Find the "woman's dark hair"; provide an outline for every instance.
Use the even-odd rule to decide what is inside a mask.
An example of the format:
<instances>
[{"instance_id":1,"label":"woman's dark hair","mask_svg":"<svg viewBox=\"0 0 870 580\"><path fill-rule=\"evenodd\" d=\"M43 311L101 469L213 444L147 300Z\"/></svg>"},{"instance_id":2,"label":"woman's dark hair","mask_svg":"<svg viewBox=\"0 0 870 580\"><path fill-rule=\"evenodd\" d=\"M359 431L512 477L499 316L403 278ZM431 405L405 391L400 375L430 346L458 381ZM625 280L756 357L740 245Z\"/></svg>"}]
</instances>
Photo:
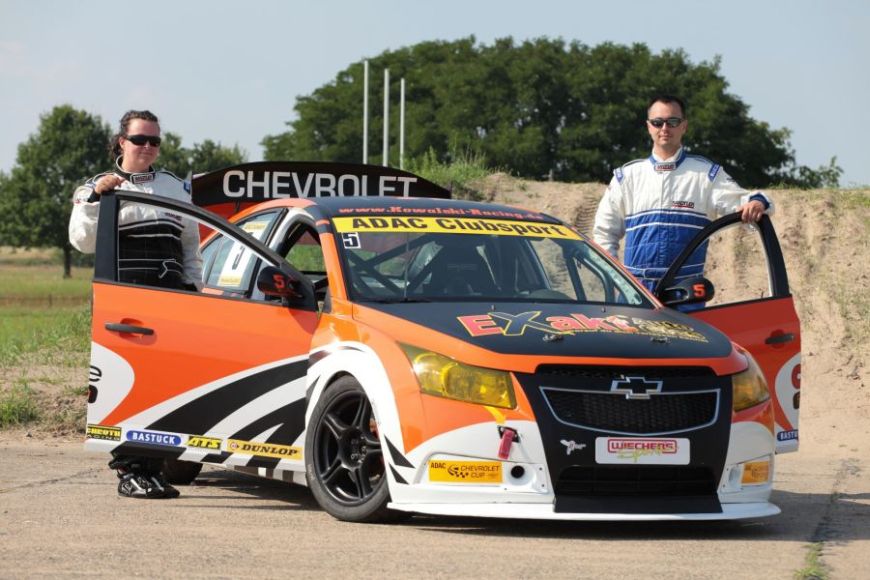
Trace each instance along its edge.
<instances>
[{"instance_id":1,"label":"woman's dark hair","mask_svg":"<svg viewBox=\"0 0 870 580\"><path fill-rule=\"evenodd\" d=\"M113 163L122 153L119 141L121 137L126 137L129 125L132 120L137 119L159 123L157 116L147 110L138 111L136 110L130 110L125 113L120 120L118 133L112 136L109 143L109 153Z\"/></svg>"}]
</instances>

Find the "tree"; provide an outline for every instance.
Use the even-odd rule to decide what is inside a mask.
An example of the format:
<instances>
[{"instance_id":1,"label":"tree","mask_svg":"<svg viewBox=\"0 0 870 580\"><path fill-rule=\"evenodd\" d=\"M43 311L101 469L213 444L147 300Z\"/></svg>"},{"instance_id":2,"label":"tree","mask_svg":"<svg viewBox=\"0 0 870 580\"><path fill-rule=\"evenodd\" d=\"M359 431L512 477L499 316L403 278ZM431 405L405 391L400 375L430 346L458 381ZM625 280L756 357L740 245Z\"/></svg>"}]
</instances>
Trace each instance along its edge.
<instances>
[{"instance_id":1,"label":"tree","mask_svg":"<svg viewBox=\"0 0 870 580\"><path fill-rule=\"evenodd\" d=\"M37 131L18 147L16 163L9 174L0 173L0 245L61 248L64 256L64 277L71 277L72 249L68 239L68 226L73 192L85 179L111 168L107 147L111 134L109 126L99 117L66 105L60 105L41 117ZM188 149L181 146L181 138L171 133L165 133L157 165L168 169L184 179L191 171L204 172L244 162L245 154L236 146L227 148L208 139Z\"/></svg>"},{"instance_id":2,"label":"tree","mask_svg":"<svg viewBox=\"0 0 870 580\"><path fill-rule=\"evenodd\" d=\"M64 251L64 277L70 277L72 248L69 242L67 228L71 208L71 197L75 188L86 177L105 170L110 129L99 117L75 109L69 105L60 105L41 117L38 131L18 146L16 163L9 174L0 180L0 244L30 247L58 247Z\"/></svg>"},{"instance_id":3,"label":"tree","mask_svg":"<svg viewBox=\"0 0 870 580\"><path fill-rule=\"evenodd\" d=\"M186 148L181 145L181 138L174 133L168 132L163 135L160 156L155 164L159 167L168 170L182 178L194 174L203 173L246 162L246 154L236 144L232 147L226 147L207 139L191 148Z\"/></svg>"},{"instance_id":4,"label":"tree","mask_svg":"<svg viewBox=\"0 0 870 580\"><path fill-rule=\"evenodd\" d=\"M647 100L656 93L679 94L687 99L690 128L684 142L689 150L720 161L732 176L747 186L836 184L842 170L834 163L816 170L796 164L787 129L776 129L749 116L747 105L728 91L728 84L720 72L720 60L692 64L683 50L666 50L654 55L643 43L629 46L606 43L591 48L581 43L541 38L517 44L510 38L496 40L491 46L476 44L474 37L448 42L427 42L384 53L370 60L371 71L391 70L391 95L397 95L399 78L406 78L406 156L417 159L433 151L440 161L449 161L458 153L481 153L490 163L524 177L536 179L553 178L569 181L609 181L613 169L632 159L649 155L650 146L644 123ZM288 123L288 131L263 138L265 159L296 159L359 162L362 147L361 132L362 65L357 62L339 73L333 81L296 100L297 119ZM376 106L370 110L370 151L380 151L382 117ZM372 84L370 103L383 102L382 82ZM393 121L390 158L397 159L397 123ZM369 161L377 164L381 158L375 153Z\"/></svg>"}]
</instances>

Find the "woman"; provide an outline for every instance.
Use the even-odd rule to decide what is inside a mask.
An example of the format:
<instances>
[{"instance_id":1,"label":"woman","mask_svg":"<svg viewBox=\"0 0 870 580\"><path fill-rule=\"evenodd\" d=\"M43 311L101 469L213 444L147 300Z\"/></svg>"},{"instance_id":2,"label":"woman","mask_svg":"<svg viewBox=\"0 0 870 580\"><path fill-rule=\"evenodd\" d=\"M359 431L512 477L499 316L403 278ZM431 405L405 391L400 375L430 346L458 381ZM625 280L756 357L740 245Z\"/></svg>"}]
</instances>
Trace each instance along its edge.
<instances>
[{"instance_id":1,"label":"woman","mask_svg":"<svg viewBox=\"0 0 870 580\"><path fill-rule=\"evenodd\" d=\"M158 118L149 111L129 111L121 118L119 130L110 141L110 151L115 162L115 171L100 174L90 179L76 190L73 197L74 204L69 226L70 243L81 252L95 252L100 195L111 190L136 191L190 202L189 185L167 171L156 171L152 165L159 155L161 142ZM120 282L175 289L195 290L201 286L201 257L199 251L198 224L166 211L126 202L121 205L118 223L119 244L118 277ZM116 470L120 480L117 493L126 497L153 498L174 498L180 493L166 481L161 471L162 460L124 454L122 445L119 451L114 451L109 467Z\"/></svg>"},{"instance_id":2,"label":"woman","mask_svg":"<svg viewBox=\"0 0 870 580\"><path fill-rule=\"evenodd\" d=\"M70 243L78 250L87 253L95 251L100 194L115 189L154 194L190 202L190 185L167 171L156 171L152 165L159 155L161 142L159 121L150 111L129 111L121 118L119 131L110 142L110 151L115 162L115 171L97 175L78 188L73 197L74 204L69 227ZM171 212L149 209L131 204L124 204L121 209L119 232L120 240L119 281L145 285L193 290L201 285L201 257L199 253L199 237L197 224L180 218Z\"/></svg>"}]
</instances>

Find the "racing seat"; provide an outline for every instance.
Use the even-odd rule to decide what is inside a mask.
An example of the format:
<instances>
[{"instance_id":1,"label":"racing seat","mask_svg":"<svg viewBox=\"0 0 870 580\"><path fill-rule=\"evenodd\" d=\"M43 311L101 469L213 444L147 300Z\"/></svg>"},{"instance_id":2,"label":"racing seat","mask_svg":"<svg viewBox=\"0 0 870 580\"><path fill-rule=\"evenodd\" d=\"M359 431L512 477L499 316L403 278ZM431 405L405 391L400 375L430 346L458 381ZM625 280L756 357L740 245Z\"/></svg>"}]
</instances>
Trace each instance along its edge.
<instances>
[{"instance_id":1,"label":"racing seat","mask_svg":"<svg viewBox=\"0 0 870 580\"><path fill-rule=\"evenodd\" d=\"M482 295L495 297L498 293L498 289L493 279L489 266L474 246L451 245L443 247L434 258L430 268L431 275L428 282L424 286L424 293L430 295L457 296Z\"/></svg>"}]
</instances>

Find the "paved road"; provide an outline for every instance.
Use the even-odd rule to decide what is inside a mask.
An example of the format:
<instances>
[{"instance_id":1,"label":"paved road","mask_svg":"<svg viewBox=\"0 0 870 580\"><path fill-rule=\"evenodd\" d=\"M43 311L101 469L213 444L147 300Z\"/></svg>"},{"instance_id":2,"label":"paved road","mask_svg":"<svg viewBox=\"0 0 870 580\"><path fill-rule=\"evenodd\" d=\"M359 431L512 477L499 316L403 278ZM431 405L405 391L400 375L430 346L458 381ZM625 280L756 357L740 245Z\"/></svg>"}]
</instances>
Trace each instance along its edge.
<instances>
[{"instance_id":1,"label":"paved road","mask_svg":"<svg viewBox=\"0 0 870 580\"><path fill-rule=\"evenodd\" d=\"M868 460L841 454L803 452L780 457L774 501L784 510L781 516L750 522L635 524L505 521L419 517L398 525L356 525L336 521L319 510L307 490L207 467L194 486L183 488L183 496L176 500L146 501L117 498L114 478L101 456L83 452L80 442L31 439L5 436L0 439L0 577L90 576L205 577L371 577L488 578L540 577L559 578L789 578L805 565L807 549L812 542L824 542L823 561L831 567L831 578L870 578L870 491L867 484Z\"/></svg>"}]
</instances>

